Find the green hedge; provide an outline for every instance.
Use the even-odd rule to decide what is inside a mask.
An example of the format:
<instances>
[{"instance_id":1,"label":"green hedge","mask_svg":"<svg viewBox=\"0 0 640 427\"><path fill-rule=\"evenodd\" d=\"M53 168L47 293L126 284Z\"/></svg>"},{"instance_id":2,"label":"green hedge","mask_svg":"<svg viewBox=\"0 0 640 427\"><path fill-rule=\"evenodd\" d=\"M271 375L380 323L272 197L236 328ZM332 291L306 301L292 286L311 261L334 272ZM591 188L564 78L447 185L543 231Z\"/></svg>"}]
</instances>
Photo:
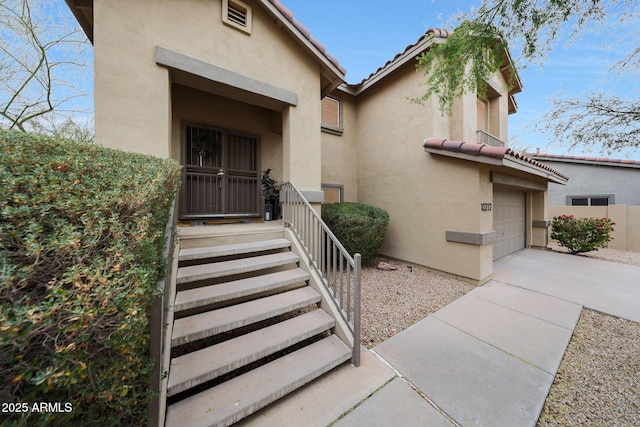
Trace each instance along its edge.
<instances>
[{"instance_id":1,"label":"green hedge","mask_svg":"<svg viewBox=\"0 0 640 427\"><path fill-rule=\"evenodd\" d=\"M345 202L345 203L322 204L322 219L341 242L345 248L352 256L356 253L360 253L364 262L377 257L380 246L384 240L389 220L388 212L383 209L364 204Z\"/></svg>"},{"instance_id":2,"label":"green hedge","mask_svg":"<svg viewBox=\"0 0 640 427\"><path fill-rule=\"evenodd\" d=\"M180 167L173 161L12 131L0 131L0 402L12 403L14 411L28 409L29 414L9 418L14 425L136 426L146 424L148 402L153 394L150 388L152 361L149 352L149 311L157 281L163 273L162 246L171 203L180 183ZM54 404L48 413L33 412L33 404Z\"/></svg>"}]
</instances>

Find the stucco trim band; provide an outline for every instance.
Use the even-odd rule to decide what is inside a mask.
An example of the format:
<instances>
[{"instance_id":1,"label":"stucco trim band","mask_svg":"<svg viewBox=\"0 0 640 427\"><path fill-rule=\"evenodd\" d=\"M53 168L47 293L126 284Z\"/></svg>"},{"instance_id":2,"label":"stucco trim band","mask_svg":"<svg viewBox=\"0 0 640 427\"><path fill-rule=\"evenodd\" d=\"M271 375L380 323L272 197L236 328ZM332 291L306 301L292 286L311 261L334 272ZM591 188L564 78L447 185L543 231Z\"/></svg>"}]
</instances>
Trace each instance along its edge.
<instances>
[{"instance_id":1,"label":"stucco trim band","mask_svg":"<svg viewBox=\"0 0 640 427\"><path fill-rule=\"evenodd\" d=\"M323 203L324 201L324 191L318 190L300 190L301 193L304 198L310 203Z\"/></svg>"},{"instance_id":2,"label":"stucco trim band","mask_svg":"<svg viewBox=\"0 0 640 427\"><path fill-rule=\"evenodd\" d=\"M474 232L466 232L462 231L446 230L446 240L450 242L461 243L475 245L479 246L488 244L493 243L496 239L496 231Z\"/></svg>"},{"instance_id":3,"label":"stucco trim band","mask_svg":"<svg viewBox=\"0 0 640 427\"><path fill-rule=\"evenodd\" d=\"M550 226L551 222L550 220L533 220L532 223L532 227L537 228L547 228Z\"/></svg>"},{"instance_id":4,"label":"stucco trim band","mask_svg":"<svg viewBox=\"0 0 640 427\"><path fill-rule=\"evenodd\" d=\"M204 91L273 110L281 111L290 106L297 106L298 98L296 93L269 84L202 61L161 47L156 47L156 63L170 69L173 82Z\"/></svg>"}]
</instances>

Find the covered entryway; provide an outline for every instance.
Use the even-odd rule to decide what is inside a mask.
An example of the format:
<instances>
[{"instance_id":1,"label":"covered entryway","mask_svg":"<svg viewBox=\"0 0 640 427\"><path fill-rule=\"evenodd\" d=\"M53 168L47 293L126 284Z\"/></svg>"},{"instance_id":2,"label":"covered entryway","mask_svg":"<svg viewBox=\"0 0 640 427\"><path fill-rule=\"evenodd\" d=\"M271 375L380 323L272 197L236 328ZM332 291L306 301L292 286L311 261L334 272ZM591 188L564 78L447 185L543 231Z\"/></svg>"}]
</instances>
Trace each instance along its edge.
<instances>
[{"instance_id":1,"label":"covered entryway","mask_svg":"<svg viewBox=\"0 0 640 427\"><path fill-rule=\"evenodd\" d=\"M525 226L526 212L526 201L525 192L519 191L498 186L494 186L493 201L493 223L496 234L496 239L493 244L493 259L495 260L517 251L525 248L526 238Z\"/></svg>"},{"instance_id":2,"label":"covered entryway","mask_svg":"<svg viewBox=\"0 0 640 427\"><path fill-rule=\"evenodd\" d=\"M207 126L188 123L183 123L183 154L184 176L182 192L181 217L187 219L225 217L245 217L260 216L259 202L260 194L259 169L259 140L257 136L247 135Z\"/></svg>"}]
</instances>

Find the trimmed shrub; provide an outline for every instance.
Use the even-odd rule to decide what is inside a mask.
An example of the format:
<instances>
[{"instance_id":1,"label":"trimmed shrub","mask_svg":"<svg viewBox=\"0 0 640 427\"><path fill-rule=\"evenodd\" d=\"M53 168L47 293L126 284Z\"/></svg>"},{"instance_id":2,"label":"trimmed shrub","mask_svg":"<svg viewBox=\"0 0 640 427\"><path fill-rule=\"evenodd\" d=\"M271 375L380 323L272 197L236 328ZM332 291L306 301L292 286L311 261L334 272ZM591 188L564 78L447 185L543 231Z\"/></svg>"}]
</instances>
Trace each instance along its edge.
<instances>
[{"instance_id":1,"label":"trimmed shrub","mask_svg":"<svg viewBox=\"0 0 640 427\"><path fill-rule=\"evenodd\" d=\"M174 161L12 131L0 131L0 402L29 404L27 414L11 415L14 425L34 425L133 426L146 424L147 406L153 393L150 389L153 363L149 349L150 327L148 314L158 280L164 272L162 250L165 239L164 232L171 204L180 182L180 166ZM41 403L58 404L45 413L34 412L32 405Z\"/></svg>"},{"instance_id":2,"label":"trimmed shrub","mask_svg":"<svg viewBox=\"0 0 640 427\"><path fill-rule=\"evenodd\" d=\"M613 226L615 223L610 218L576 218L572 215L562 215L553 217L551 238L557 240L560 245L568 248L571 254L593 251L605 247L608 242L612 240L611 234L614 230Z\"/></svg>"},{"instance_id":3,"label":"trimmed shrub","mask_svg":"<svg viewBox=\"0 0 640 427\"><path fill-rule=\"evenodd\" d=\"M322 219L336 236L352 256L356 253L360 253L364 262L376 257L384 239L389 221L389 213L383 209L364 204L345 202L345 203L322 204Z\"/></svg>"}]
</instances>

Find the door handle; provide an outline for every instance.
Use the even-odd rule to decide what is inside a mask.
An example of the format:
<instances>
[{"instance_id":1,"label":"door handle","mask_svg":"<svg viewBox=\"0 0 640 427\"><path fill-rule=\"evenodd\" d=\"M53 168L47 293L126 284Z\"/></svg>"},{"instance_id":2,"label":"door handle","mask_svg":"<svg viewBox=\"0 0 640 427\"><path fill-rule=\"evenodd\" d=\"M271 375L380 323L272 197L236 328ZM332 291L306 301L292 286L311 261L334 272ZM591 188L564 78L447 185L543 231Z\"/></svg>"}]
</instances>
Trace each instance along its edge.
<instances>
[{"instance_id":1,"label":"door handle","mask_svg":"<svg viewBox=\"0 0 640 427\"><path fill-rule=\"evenodd\" d=\"M218 180L219 186L220 191L222 188L222 179L225 175L225 173L223 169L220 169L217 173Z\"/></svg>"}]
</instances>

